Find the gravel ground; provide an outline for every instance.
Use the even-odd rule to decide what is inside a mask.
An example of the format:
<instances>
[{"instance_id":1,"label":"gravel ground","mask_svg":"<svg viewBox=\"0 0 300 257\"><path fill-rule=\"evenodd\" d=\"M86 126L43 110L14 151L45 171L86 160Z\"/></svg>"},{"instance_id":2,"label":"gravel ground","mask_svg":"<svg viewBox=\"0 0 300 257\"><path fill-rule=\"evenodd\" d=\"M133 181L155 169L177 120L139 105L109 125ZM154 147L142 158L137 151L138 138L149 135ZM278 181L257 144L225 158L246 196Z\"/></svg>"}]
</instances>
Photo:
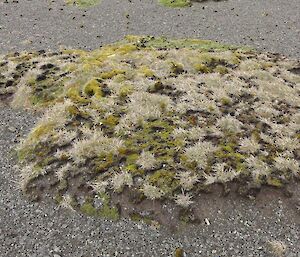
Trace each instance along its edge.
<instances>
[{"instance_id":1,"label":"gravel ground","mask_svg":"<svg viewBox=\"0 0 300 257\"><path fill-rule=\"evenodd\" d=\"M55 49L59 44L79 48L93 49L104 43L116 41L128 34L161 35L176 37L193 37L216 40L227 43L249 45L265 51L280 52L293 57L300 57L299 41L300 35L300 9L299 0L233 0L216 2L212 1L201 3L195 3L192 8L174 9L161 6L157 4L157 0L103 0L100 5L86 10L65 6L63 0L0 0L0 51L5 51L29 49Z\"/></svg>"},{"instance_id":2,"label":"gravel ground","mask_svg":"<svg viewBox=\"0 0 300 257\"><path fill-rule=\"evenodd\" d=\"M13 168L17 161L13 150L20 136L24 136L34 125L36 117L29 113L13 110L4 106L0 106L0 249L0 257L11 257L28 256L32 257L97 256L143 256L147 257L172 256L177 246L185 250L187 256L264 256L272 256L267 249L268 242L275 240L283 242L287 248L285 257L300 257L300 218L299 205L300 188L294 187L295 193L292 198L287 198L279 191L268 190L253 201L235 197L226 198L212 197L204 211L207 217L202 223L176 233L162 229L157 229L125 220L114 222L93 219L62 209L50 203L29 203L16 187L17 171ZM91 49L105 43L114 41L128 34L138 34L167 35L177 37L198 37L217 40L228 43L246 44L274 52L279 52L296 58L300 57L299 39L300 9L298 0L281 1L277 0L234 0L223 2L207 2L203 4L194 4L193 8L178 10L168 9L156 5L156 0L130 1L103 0L101 5L92 9L84 10L63 6L61 1L30 0L8 1L0 0L0 51L5 52L14 50L33 49L56 49L60 44Z\"/></svg>"}]
</instances>

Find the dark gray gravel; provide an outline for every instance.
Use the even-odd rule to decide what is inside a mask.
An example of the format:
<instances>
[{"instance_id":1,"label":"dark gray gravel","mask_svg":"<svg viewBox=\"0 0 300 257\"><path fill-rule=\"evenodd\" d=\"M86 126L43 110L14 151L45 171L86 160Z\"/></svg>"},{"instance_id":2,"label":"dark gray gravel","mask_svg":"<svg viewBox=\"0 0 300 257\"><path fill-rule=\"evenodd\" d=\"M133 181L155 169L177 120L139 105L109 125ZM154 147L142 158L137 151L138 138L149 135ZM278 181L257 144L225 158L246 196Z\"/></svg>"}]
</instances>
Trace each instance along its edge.
<instances>
[{"instance_id":1,"label":"dark gray gravel","mask_svg":"<svg viewBox=\"0 0 300 257\"><path fill-rule=\"evenodd\" d=\"M241 257L260 256L264 257L272 256L267 249L268 242L275 240L282 241L287 247L285 257L300 257L300 234L299 189L295 188L296 192L292 198L286 198L279 192L270 191L262 194L254 201L234 197L224 198L212 198L203 211L207 220L196 226L174 233L163 229L159 230L140 224L133 223L127 220L112 222L85 217L67 210L63 210L51 203L29 203L16 187L15 182L18 178L18 171L14 168L16 161L13 149L20 136L24 136L34 125L36 118L30 113L14 110L0 105L0 257L61 257L120 256L131 257L135 256L146 257L173 256L176 247L182 247L188 256L231 256ZM232 0L224 2L208 2L196 4L190 9L169 9L158 6L155 0L118 0L103 0L100 6L85 10L64 6L62 1L40 0L0 0L0 52L39 49L55 49L62 45L92 49L102 44L120 39L127 34L139 34L166 35L176 37L198 37L236 44L247 44L263 50L282 53L299 59L300 8L299 0Z\"/></svg>"},{"instance_id":2,"label":"dark gray gravel","mask_svg":"<svg viewBox=\"0 0 300 257\"><path fill-rule=\"evenodd\" d=\"M101 5L88 9L79 9L75 7L64 6L64 0L0 0L0 51L6 51L29 49L50 49L57 48L59 44L78 48L93 49L104 43L116 41L128 34L161 35L176 37L192 37L216 40L227 43L249 45L262 50L282 53L294 57L300 58L299 42L300 34L300 7L299 0L233 0L216 2L212 1L201 3L195 3L192 8L174 9L161 6L157 4L157 0L102 0Z\"/></svg>"}]
</instances>

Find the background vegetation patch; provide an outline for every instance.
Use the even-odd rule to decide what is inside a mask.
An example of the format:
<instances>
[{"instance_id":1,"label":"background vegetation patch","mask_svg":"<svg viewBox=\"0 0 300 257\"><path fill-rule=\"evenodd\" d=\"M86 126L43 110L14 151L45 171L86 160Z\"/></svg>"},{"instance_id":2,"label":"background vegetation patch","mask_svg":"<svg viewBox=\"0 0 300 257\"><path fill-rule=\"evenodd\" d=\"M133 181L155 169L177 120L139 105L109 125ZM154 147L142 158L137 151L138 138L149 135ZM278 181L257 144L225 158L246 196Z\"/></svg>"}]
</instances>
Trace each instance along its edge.
<instances>
[{"instance_id":1,"label":"background vegetation patch","mask_svg":"<svg viewBox=\"0 0 300 257\"><path fill-rule=\"evenodd\" d=\"M89 7L100 3L102 1L100 0L66 0L67 5L68 4L77 6L82 7Z\"/></svg>"}]
</instances>

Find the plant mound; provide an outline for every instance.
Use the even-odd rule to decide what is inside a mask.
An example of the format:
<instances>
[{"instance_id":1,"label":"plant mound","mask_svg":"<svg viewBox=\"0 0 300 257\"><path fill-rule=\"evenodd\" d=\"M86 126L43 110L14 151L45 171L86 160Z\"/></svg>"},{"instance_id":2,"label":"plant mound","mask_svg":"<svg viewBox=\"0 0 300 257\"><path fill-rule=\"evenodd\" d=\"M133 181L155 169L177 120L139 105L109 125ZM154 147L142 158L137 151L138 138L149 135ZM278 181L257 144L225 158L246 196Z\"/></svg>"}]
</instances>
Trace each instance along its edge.
<instances>
[{"instance_id":1,"label":"plant mound","mask_svg":"<svg viewBox=\"0 0 300 257\"><path fill-rule=\"evenodd\" d=\"M240 191L247 192L262 185L282 186L299 177L300 137L299 131L300 125L299 98L300 89L299 62L289 60L277 54L259 53L250 49L224 45L209 41L195 40L169 40L162 38L127 36L125 40L90 52L78 50L66 50L56 53L37 52L33 53L22 52L4 56L0 59L0 94L3 98L12 97L11 105L36 109L44 112L36 126L18 148L18 155L22 169L20 185L24 191L34 199L49 195L65 206L81 210L88 214L116 218L123 206L112 206L111 196L121 197L123 192L127 192L130 201L135 204L158 199L174 202L184 208L192 206L195 198L213 184L227 184L233 182L239 185Z\"/></svg>"},{"instance_id":2,"label":"plant mound","mask_svg":"<svg viewBox=\"0 0 300 257\"><path fill-rule=\"evenodd\" d=\"M69 5L77 6L82 7L90 7L98 4L102 1L100 0L65 0L65 2Z\"/></svg>"},{"instance_id":3,"label":"plant mound","mask_svg":"<svg viewBox=\"0 0 300 257\"><path fill-rule=\"evenodd\" d=\"M158 0L158 4L159 3L164 6L168 7L179 8L188 7L192 6L192 2L204 2L208 0ZM66 4L85 8L94 6L100 3L102 1L100 0L65 0ZM223 1L221 0L213 0L216 1Z\"/></svg>"}]
</instances>

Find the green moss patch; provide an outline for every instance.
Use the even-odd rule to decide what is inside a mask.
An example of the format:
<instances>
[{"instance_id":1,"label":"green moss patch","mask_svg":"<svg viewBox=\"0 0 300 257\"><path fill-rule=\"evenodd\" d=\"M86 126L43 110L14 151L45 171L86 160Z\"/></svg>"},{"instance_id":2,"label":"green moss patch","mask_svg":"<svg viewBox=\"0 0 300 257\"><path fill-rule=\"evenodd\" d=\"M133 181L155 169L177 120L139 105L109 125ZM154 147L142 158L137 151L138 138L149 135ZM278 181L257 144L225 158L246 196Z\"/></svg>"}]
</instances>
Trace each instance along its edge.
<instances>
[{"instance_id":1,"label":"green moss patch","mask_svg":"<svg viewBox=\"0 0 300 257\"><path fill-rule=\"evenodd\" d=\"M139 201L164 200L175 203L185 209L191 206L199 193L215 184L226 185L233 182L247 190L265 185L281 187L299 177L299 85L300 77L295 71L300 63L277 55L261 53L247 48L224 45L215 42L189 39L172 40L163 38L127 36L124 40L89 52L80 50L65 50L60 53L22 53L3 56L0 60L1 95L12 98L11 105L39 110L44 113L35 128L19 146L22 188L29 195L51 195L56 199L62 199L62 205L71 207L93 216L108 216L114 219L121 213L122 206L116 206L116 201L99 199L99 195L107 195L107 199L121 197L124 191L128 194L138 195Z\"/></svg>"},{"instance_id":2,"label":"green moss patch","mask_svg":"<svg viewBox=\"0 0 300 257\"><path fill-rule=\"evenodd\" d=\"M159 0L157 1L162 5L167 7L178 8L188 7L192 6L192 2L201 2L201 0ZM68 5L71 5L86 8L86 7L90 7L98 4L102 1L100 0L65 0ZM216 0L214 1L218 1L220 0ZM202 0L204 1L206 0Z\"/></svg>"},{"instance_id":3,"label":"green moss patch","mask_svg":"<svg viewBox=\"0 0 300 257\"><path fill-rule=\"evenodd\" d=\"M99 4L102 1L100 0L66 0L66 3L70 5L73 5L81 7L88 7Z\"/></svg>"},{"instance_id":4,"label":"green moss patch","mask_svg":"<svg viewBox=\"0 0 300 257\"><path fill-rule=\"evenodd\" d=\"M170 7L184 7L191 6L191 1L187 0L159 0L159 4L160 3L165 6Z\"/></svg>"},{"instance_id":5,"label":"green moss patch","mask_svg":"<svg viewBox=\"0 0 300 257\"><path fill-rule=\"evenodd\" d=\"M174 8L179 8L188 7L192 6L192 2L203 2L200 0L177 0L158 0L158 3L164 6ZM65 2L69 5L71 5L86 8L86 7L90 7L98 4L102 1L100 0L65 0ZM218 1L220 0L216 0L214 1ZM204 1L206 0L202 0Z\"/></svg>"}]
</instances>

